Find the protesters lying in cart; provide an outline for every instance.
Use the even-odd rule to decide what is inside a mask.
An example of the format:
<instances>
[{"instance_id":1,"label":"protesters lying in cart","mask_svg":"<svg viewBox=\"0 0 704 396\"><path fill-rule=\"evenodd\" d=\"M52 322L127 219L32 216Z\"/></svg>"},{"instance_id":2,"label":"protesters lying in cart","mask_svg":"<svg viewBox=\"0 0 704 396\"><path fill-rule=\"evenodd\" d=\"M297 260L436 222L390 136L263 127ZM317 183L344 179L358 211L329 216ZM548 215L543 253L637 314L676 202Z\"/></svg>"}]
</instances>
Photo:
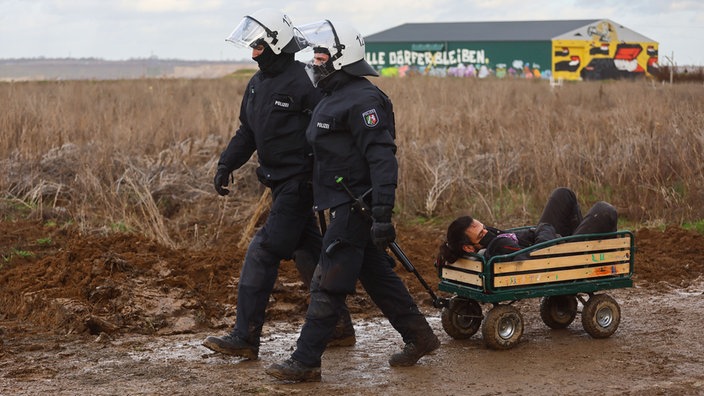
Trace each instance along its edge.
<instances>
[{"instance_id":1,"label":"protesters lying in cart","mask_svg":"<svg viewBox=\"0 0 704 396\"><path fill-rule=\"evenodd\" d=\"M575 193L567 188L561 187L554 190L549 197L537 226L512 232L508 232L495 228L486 226L478 220L467 215L456 218L448 227L446 241L440 246L436 264L441 265L454 262L461 257L473 254L483 254L486 259L499 255L510 254L535 244L562 237L573 235L615 232L617 228L617 210L610 204L603 201L595 203L583 218ZM514 259L521 260L525 258L518 254Z\"/></svg>"}]
</instances>

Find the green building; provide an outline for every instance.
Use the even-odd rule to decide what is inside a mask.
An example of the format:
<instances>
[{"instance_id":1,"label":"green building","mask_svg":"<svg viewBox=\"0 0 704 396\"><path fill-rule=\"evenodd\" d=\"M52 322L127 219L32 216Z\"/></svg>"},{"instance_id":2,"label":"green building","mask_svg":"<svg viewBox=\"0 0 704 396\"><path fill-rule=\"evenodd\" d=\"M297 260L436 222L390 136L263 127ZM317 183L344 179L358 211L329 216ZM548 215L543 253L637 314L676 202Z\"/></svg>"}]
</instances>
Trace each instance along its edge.
<instances>
[{"instance_id":1,"label":"green building","mask_svg":"<svg viewBox=\"0 0 704 396\"><path fill-rule=\"evenodd\" d=\"M426 23L407 23L366 37L366 60L384 75L422 74L427 75L471 77L485 77L550 78L570 80L617 78L629 78L653 74L657 68L658 52L658 43L615 22L605 19L587 20Z\"/></svg>"}]
</instances>

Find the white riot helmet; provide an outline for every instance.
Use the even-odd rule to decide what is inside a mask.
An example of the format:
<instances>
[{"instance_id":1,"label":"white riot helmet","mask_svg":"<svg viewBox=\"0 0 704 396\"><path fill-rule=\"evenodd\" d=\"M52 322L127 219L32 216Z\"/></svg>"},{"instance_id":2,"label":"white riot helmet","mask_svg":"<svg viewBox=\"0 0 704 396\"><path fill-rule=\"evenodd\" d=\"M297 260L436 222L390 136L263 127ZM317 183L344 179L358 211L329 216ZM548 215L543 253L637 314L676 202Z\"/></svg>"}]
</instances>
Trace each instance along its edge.
<instances>
[{"instance_id":1,"label":"white riot helmet","mask_svg":"<svg viewBox=\"0 0 704 396\"><path fill-rule=\"evenodd\" d=\"M339 69L356 76L378 76L376 70L365 61L365 44L363 36L353 27L343 22L332 23L329 19L297 27L297 30L307 43L316 52L322 52L329 53L330 59L326 65L315 66L312 63L308 65L307 70L315 87L320 81Z\"/></svg>"},{"instance_id":2,"label":"white riot helmet","mask_svg":"<svg viewBox=\"0 0 704 396\"><path fill-rule=\"evenodd\" d=\"M278 55L282 52L290 53L294 53L307 46L300 37L295 34L293 25L290 18L282 12L274 9L261 9L249 15L245 16L242 20L226 40L238 46L246 48L265 43L271 48L274 54Z\"/></svg>"}]
</instances>

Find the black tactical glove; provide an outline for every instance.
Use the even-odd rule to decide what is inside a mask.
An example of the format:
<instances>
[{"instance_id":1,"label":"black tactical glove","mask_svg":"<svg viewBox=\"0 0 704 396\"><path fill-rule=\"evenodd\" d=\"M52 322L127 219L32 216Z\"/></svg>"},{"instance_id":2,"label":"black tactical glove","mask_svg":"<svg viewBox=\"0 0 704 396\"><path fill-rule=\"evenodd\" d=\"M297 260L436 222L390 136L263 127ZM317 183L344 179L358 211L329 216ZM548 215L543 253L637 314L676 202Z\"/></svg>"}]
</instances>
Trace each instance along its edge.
<instances>
[{"instance_id":1,"label":"black tactical glove","mask_svg":"<svg viewBox=\"0 0 704 396\"><path fill-rule=\"evenodd\" d=\"M214 187L218 194L222 196L225 196L229 194L230 190L226 188L229 184L229 180L231 172L225 165L219 165L216 174L214 178Z\"/></svg>"},{"instance_id":2,"label":"black tactical glove","mask_svg":"<svg viewBox=\"0 0 704 396\"><path fill-rule=\"evenodd\" d=\"M372 213L373 223L371 229L371 236L374 244L381 250L385 250L390 243L394 241L396 237L395 228L391 222L392 210L392 206L382 205L380 206L374 206L372 209Z\"/></svg>"}]
</instances>

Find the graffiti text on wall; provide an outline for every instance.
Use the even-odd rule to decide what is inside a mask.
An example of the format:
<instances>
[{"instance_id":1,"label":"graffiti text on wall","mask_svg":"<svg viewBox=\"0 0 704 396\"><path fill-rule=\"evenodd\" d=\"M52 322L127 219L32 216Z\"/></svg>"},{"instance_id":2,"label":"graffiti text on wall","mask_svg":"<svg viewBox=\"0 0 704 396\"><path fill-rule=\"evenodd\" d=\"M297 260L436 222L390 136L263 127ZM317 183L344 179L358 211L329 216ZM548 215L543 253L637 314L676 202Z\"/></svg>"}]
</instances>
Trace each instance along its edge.
<instances>
[{"instance_id":1,"label":"graffiti text on wall","mask_svg":"<svg viewBox=\"0 0 704 396\"><path fill-rule=\"evenodd\" d=\"M428 51L423 52L419 52L408 50L401 50L389 52L382 51L366 53L366 60L369 64L374 65L384 66L388 65L393 66L401 66L405 65L412 66L425 66L429 65L448 66L460 64L488 64L489 60L485 55L484 49L476 50L461 48L452 50L432 52Z\"/></svg>"}]
</instances>

